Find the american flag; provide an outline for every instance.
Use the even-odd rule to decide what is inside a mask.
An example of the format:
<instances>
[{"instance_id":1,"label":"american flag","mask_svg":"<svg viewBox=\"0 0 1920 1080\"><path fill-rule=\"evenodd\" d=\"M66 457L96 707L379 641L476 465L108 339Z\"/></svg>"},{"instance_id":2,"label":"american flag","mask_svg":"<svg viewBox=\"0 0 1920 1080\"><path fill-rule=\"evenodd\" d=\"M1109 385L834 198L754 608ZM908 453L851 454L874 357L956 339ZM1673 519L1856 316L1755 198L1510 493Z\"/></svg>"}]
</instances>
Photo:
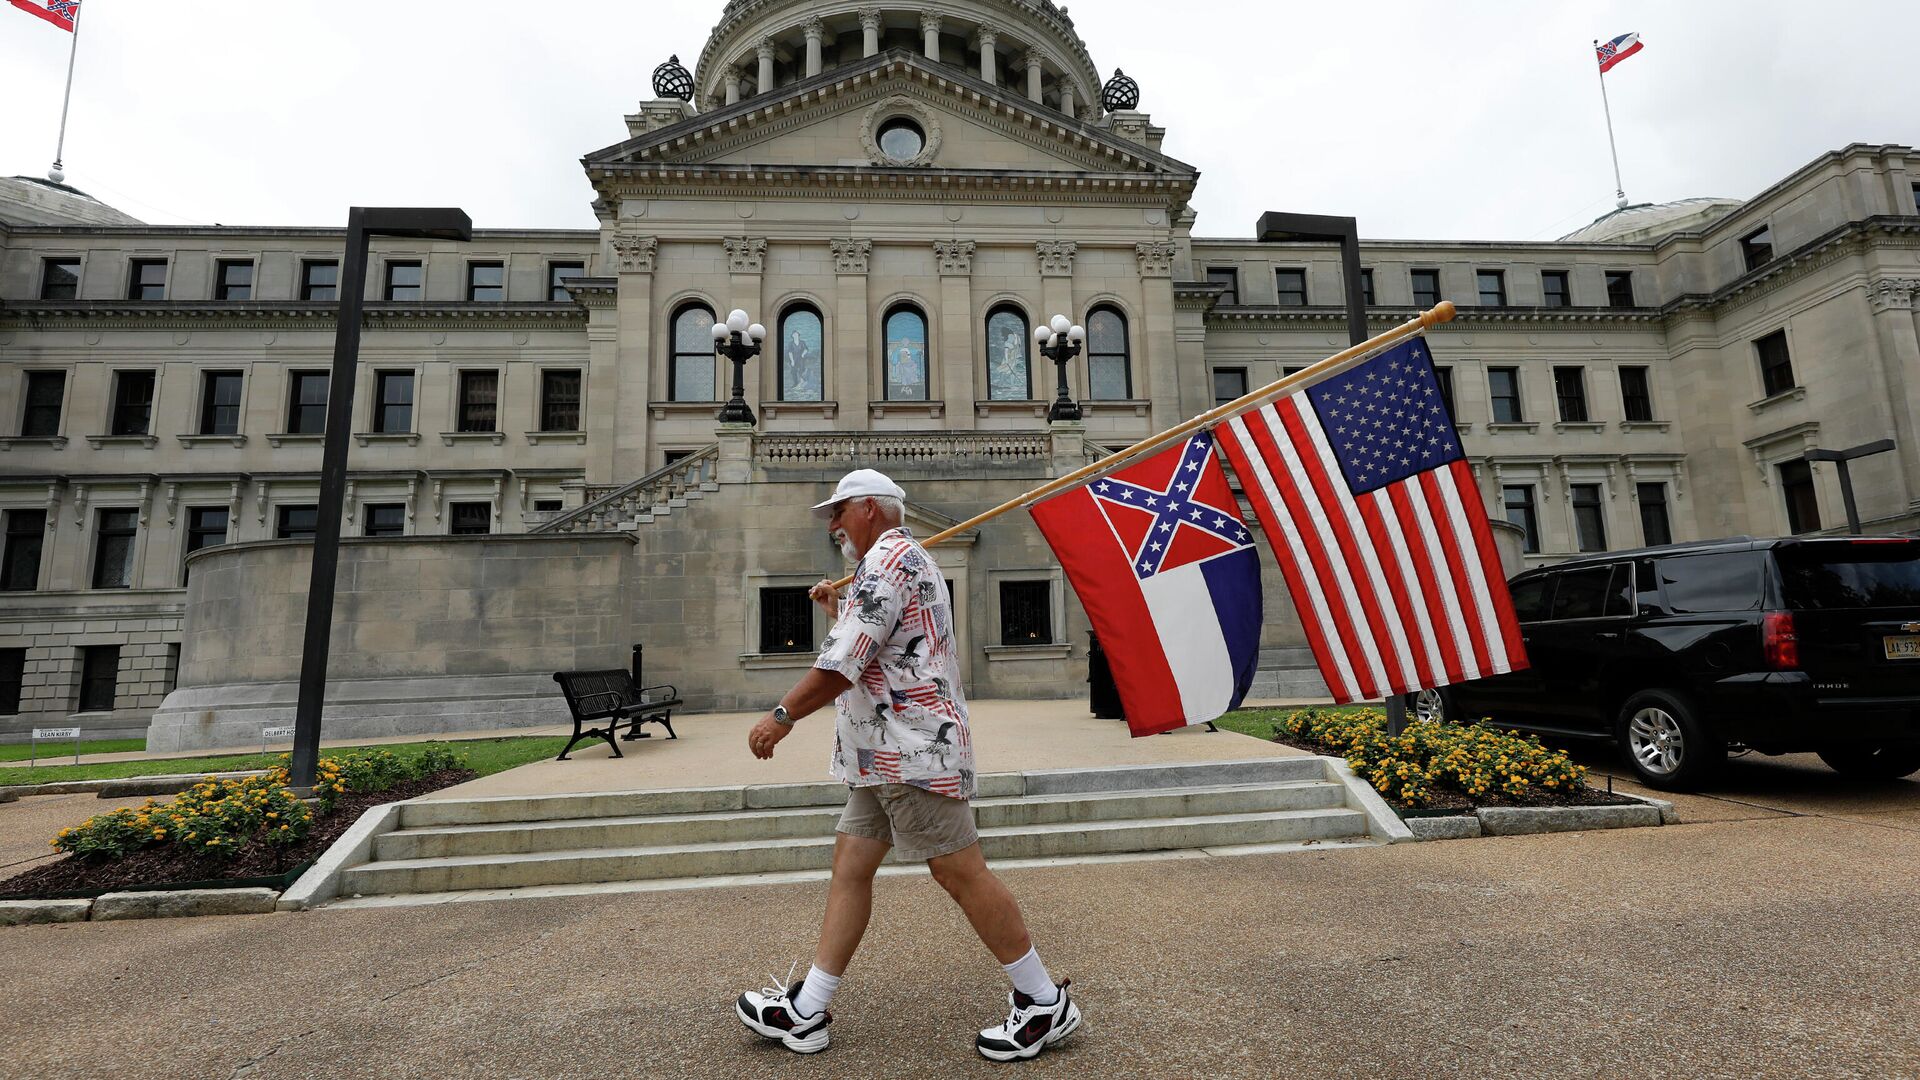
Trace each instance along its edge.
<instances>
[{"instance_id":1,"label":"american flag","mask_svg":"<svg viewBox=\"0 0 1920 1080\"><path fill-rule=\"evenodd\" d=\"M1528 666L1484 507L1444 403L1425 340L1416 336L1347 371L1222 423L1215 431L1268 536L1328 689L1342 704L1521 669Z\"/></svg>"},{"instance_id":2,"label":"american flag","mask_svg":"<svg viewBox=\"0 0 1920 1080\"><path fill-rule=\"evenodd\" d=\"M57 26L70 32L74 31L80 0L11 0L12 5L37 16Z\"/></svg>"},{"instance_id":3,"label":"american flag","mask_svg":"<svg viewBox=\"0 0 1920 1080\"><path fill-rule=\"evenodd\" d=\"M858 749L857 754L860 775L877 775L887 782L896 783L901 782L901 754L897 751Z\"/></svg>"}]
</instances>

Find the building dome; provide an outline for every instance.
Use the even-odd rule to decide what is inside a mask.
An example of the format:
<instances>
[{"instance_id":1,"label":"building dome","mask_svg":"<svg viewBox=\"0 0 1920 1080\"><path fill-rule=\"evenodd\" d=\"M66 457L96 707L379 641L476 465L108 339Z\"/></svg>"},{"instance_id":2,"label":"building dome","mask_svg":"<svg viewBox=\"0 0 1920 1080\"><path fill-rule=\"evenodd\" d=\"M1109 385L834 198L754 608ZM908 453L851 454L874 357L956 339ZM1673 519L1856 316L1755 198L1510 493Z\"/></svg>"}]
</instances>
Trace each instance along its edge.
<instances>
[{"instance_id":1,"label":"building dome","mask_svg":"<svg viewBox=\"0 0 1920 1080\"><path fill-rule=\"evenodd\" d=\"M1561 237L1561 241L1632 244L1651 243L1671 234L1703 228L1743 205L1743 201L1736 199L1703 197L1653 204L1636 204L1612 211L1580 229Z\"/></svg>"}]
</instances>

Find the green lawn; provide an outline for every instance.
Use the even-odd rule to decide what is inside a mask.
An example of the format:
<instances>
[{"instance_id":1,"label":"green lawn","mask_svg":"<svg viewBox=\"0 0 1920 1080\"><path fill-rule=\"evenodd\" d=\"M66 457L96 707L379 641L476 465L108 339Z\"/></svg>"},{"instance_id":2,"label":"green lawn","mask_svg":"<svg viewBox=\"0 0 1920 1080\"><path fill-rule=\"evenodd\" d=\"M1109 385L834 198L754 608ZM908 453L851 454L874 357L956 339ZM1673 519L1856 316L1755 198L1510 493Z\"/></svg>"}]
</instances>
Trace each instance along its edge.
<instances>
[{"instance_id":1,"label":"green lawn","mask_svg":"<svg viewBox=\"0 0 1920 1080\"><path fill-rule=\"evenodd\" d=\"M0 782L11 785L90 779L114 779L152 775L204 773L268 768L281 763L281 753L130 761L95 764L9 768L0 773ZM322 757L333 756L359 749L383 749L401 756L413 756L433 745L449 746L464 757L468 766L484 776L534 761L556 756L567 741L566 737L514 737L472 740L451 740L322 749Z\"/></svg>"},{"instance_id":2,"label":"green lawn","mask_svg":"<svg viewBox=\"0 0 1920 1080\"><path fill-rule=\"evenodd\" d=\"M82 740L79 745L82 755L95 754L145 751L145 738L120 739ZM63 755L71 759L74 745L71 740L43 741L38 744L37 757L42 760L50 759L58 761ZM30 742L0 745L0 761L27 760L36 756L30 752L33 748Z\"/></svg>"},{"instance_id":3,"label":"green lawn","mask_svg":"<svg viewBox=\"0 0 1920 1080\"><path fill-rule=\"evenodd\" d=\"M1217 727L1248 735L1265 740L1272 740L1274 733L1274 725L1281 717L1296 710L1292 708L1268 708L1264 709L1243 709L1225 715L1213 721ZM1362 705L1332 706L1312 706L1317 711L1330 714L1358 713L1378 706Z\"/></svg>"}]
</instances>

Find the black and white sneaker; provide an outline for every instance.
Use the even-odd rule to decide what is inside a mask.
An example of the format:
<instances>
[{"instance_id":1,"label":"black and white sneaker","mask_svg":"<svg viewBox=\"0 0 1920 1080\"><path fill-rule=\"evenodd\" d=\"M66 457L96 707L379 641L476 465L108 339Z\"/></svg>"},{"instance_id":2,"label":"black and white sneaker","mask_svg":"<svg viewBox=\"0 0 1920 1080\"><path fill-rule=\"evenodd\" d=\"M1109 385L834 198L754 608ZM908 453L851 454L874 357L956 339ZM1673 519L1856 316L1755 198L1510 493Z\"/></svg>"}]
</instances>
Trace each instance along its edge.
<instances>
[{"instance_id":1,"label":"black and white sneaker","mask_svg":"<svg viewBox=\"0 0 1920 1080\"><path fill-rule=\"evenodd\" d=\"M1001 1026L981 1030L975 1046L982 1056L995 1061L1008 1061L1033 1058L1048 1046L1065 1038L1079 1027L1082 1014L1069 995L1070 978L1057 983L1057 1000L1041 1006L1025 994L1016 991L1011 994L1011 1014Z\"/></svg>"},{"instance_id":2,"label":"black and white sneaker","mask_svg":"<svg viewBox=\"0 0 1920 1080\"><path fill-rule=\"evenodd\" d=\"M802 1016L794 1003L800 992L804 979L782 990L770 975L771 985L760 990L743 992L736 1001L736 1012L743 1024L764 1037L780 1041L789 1049L801 1054L812 1054L826 1049L829 1043L828 1027L832 1019L830 1010L824 1009L812 1016Z\"/></svg>"}]
</instances>

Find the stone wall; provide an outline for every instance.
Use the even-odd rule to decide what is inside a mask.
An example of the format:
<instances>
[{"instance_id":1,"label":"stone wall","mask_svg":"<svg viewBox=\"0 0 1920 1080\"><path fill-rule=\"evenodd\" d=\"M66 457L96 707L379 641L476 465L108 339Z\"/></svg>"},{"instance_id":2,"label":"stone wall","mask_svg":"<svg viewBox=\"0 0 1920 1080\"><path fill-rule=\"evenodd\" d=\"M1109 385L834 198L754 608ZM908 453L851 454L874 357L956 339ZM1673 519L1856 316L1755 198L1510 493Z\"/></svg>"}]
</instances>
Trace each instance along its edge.
<instances>
[{"instance_id":1,"label":"stone wall","mask_svg":"<svg viewBox=\"0 0 1920 1080\"><path fill-rule=\"evenodd\" d=\"M25 650L19 713L0 718L0 741L25 741L34 727L81 727L86 738L137 737L146 729L147 718L172 688L181 626L178 604L152 605L144 594L124 592L117 594L10 594L5 614L0 616L0 647ZM80 686L86 648L111 645L119 648L113 709L79 712Z\"/></svg>"}]
</instances>

